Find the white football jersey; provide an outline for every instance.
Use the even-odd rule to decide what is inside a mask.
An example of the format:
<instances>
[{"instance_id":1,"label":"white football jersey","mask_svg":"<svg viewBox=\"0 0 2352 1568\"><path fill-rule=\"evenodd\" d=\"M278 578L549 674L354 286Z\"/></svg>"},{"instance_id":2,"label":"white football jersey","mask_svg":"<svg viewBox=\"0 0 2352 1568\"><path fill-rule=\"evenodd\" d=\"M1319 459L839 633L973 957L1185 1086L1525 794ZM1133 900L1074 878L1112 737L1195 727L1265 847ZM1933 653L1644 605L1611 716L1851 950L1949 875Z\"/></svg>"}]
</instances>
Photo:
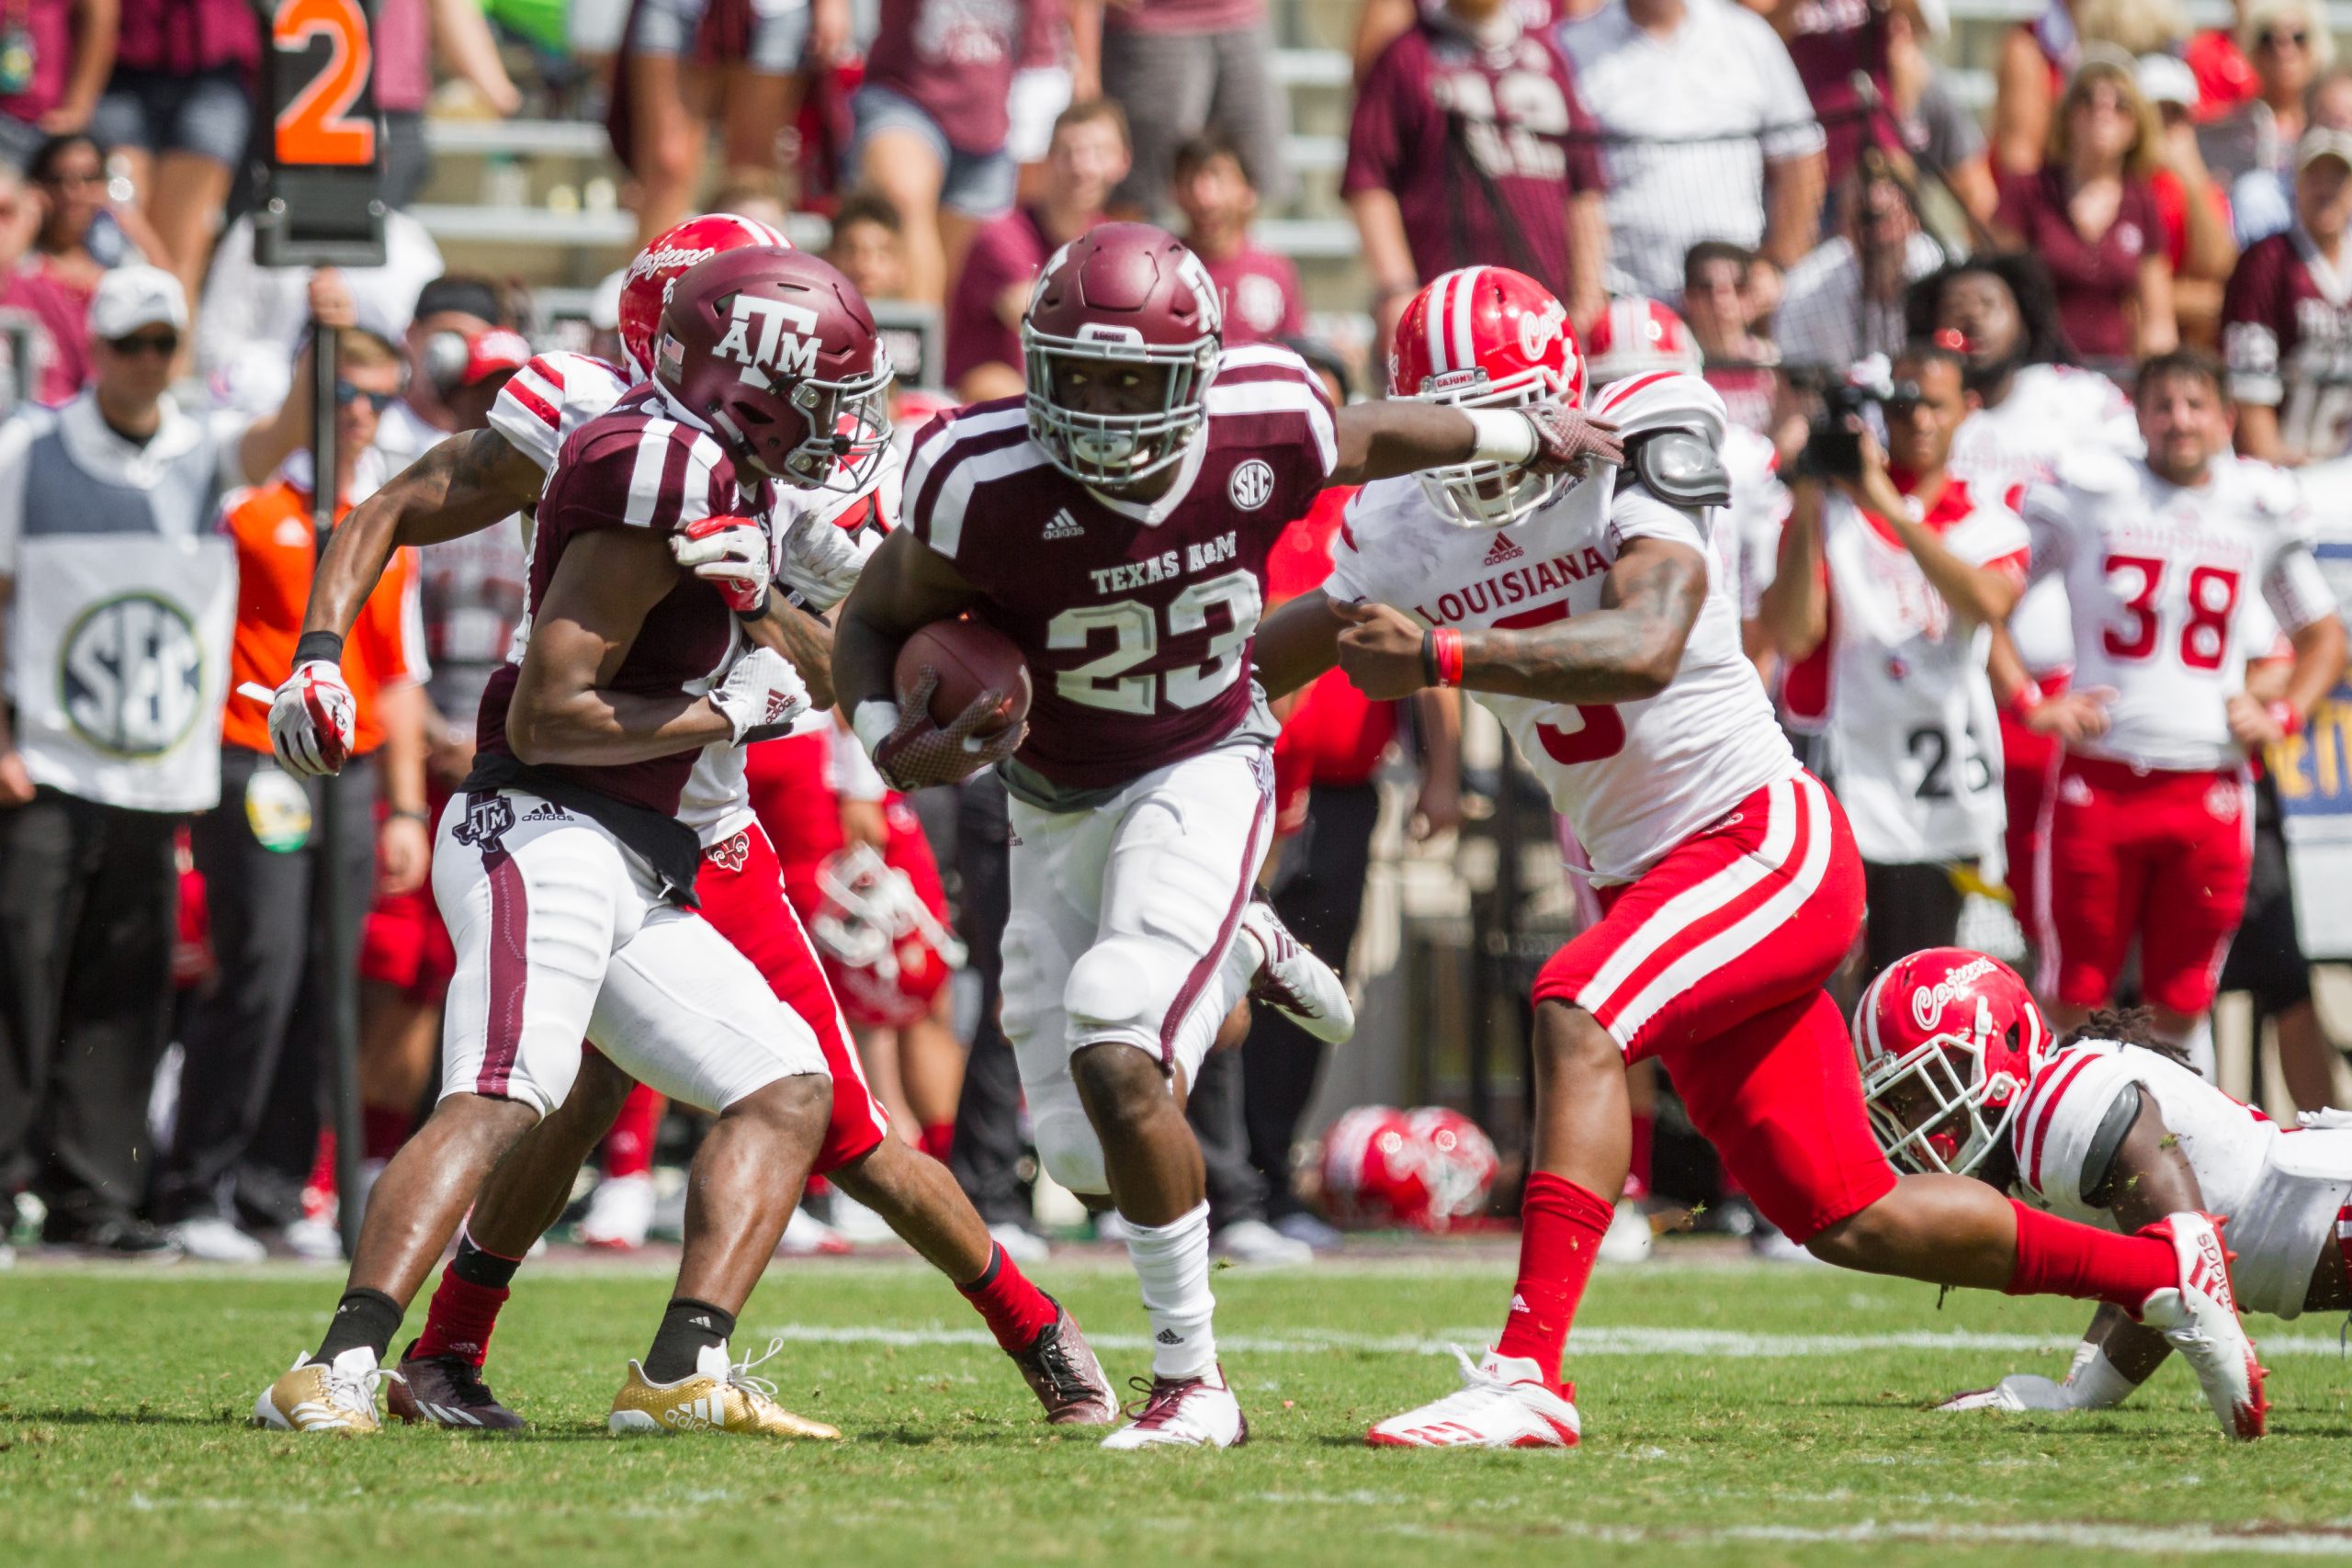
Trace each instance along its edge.
<instances>
[{"instance_id":1,"label":"white football jersey","mask_svg":"<svg viewBox=\"0 0 2352 1568\"><path fill-rule=\"evenodd\" d=\"M2109 1041L2083 1041L2051 1054L2036 1069L2008 1134L2017 1168L2016 1197L2064 1217L2114 1228L2110 1213L2084 1201L2083 1187L2102 1173L2086 1171L2097 1137L2116 1099L2135 1086L2146 1091L2195 1172L2205 1210L2229 1220L2223 1236L2236 1258L2232 1270L2241 1305L2290 1319L2300 1314L2322 1249L2334 1247L2338 1213L2352 1196L2352 1129L2286 1129L2224 1093L2189 1069L2155 1052Z\"/></svg>"},{"instance_id":2,"label":"white football jersey","mask_svg":"<svg viewBox=\"0 0 2352 1568\"><path fill-rule=\"evenodd\" d=\"M2015 372L2009 391L1999 404L1970 413L1956 434L1948 468L1987 498L2018 509L2024 487L2053 479L2059 460L2069 453L2095 448L2137 457L2144 450L2130 400L2115 383L2098 372L2064 366L2028 366ZM2047 578L2031 584L2009 617L2007 627L2024 665L2037 677L2067 671L2073 661L2072 626L2062 581Z\"/></svg>"},{"instance_id":3,"label":"white football jersey","mask_svg":"<svg viewBox=\"0 0 2352 1568\"><path fill-rule=\"evenodd\" d=\"M2109 730L2077 748L2082 753L2144 768L2182 771L2227 769L2244 762L2244 751L2228 733L2225 701L2244 685L2246 649L2242 602L2258 589L2279 626L2290 634L2333 612L2333 602L2312 550L2300 490L2290 476L2267 465L2220 457L2202 487L2175 488L2140 461L2094 452L2062 463L2057 482L2028 490L2024 514L2032 536L2033 574L2062 576L2073 617L2077 688L2112 688Z\"/></svg>"},{"instance_id":4,"label":"white football jersey","mask_svg":"<svg viewBox=\"0 0 2352 1568\"><path fill-rule=\"evenodd\" d=\"M1677 845L1728 813L1751 793L1800 771L1753 667L1743 656L1736 599L1711 587L1672 682L1656 697L1608 705L1562 704L1488 693L1472 694L1503 723L1584 847L1598 881L1634 879ZM1460 526L1438 513L1412 477L1366 485L1348 509L1325 591L1333 599L1387 603L1427 625L1505 630L1532 628L1601 609L1603 578L1629 540L1662 537L1708 556L1718 510L1675 507L1607 472L1568 489L1540 512L1498 530ZM1669 388L1636 381L1642 402L1690 404L1695 389L1711 438L1723 428L1720 399L1698 378L1676 374ZM1596 402L1596 412L1631 431L1645 411L1610 400L1613 388Z\"/></svg>"},{"instance_id":5,"label":"white football jersey","mask_svg":"<svg viewBox=\"0 0 2352 1568\"><path fill-rule=\"evenodd\" d=\"M531 458L544 473L551 470L564 441L578 428L609 411L632 384L621 371L605 361L582 355L560 352L536 356L509 378L494 401L489 418L490 425L519 452Z\"/></svg>"},{"instance_id":6,"label":"white football jersey","mask_svg":"<svg viewBox=\"0 0 2352 1568\"><path fill-rule=\"evenodd\" d=\"M1992 630L1963 625L1890 527L1834 490L1824 498L1823 539L1829 599L1827 633L1820 646L1788 671L1782 692L1792 727L1826 734L1833 782L1864 860L1887 864L1976 859L1993 851L2005 819L1995 705L1984 664ZM1993 496L1980 496L1964 481L1952 479L1923 519L1966 562L2025 573L2029 538L2021 518Z\"/></svg>"}]
</instances>

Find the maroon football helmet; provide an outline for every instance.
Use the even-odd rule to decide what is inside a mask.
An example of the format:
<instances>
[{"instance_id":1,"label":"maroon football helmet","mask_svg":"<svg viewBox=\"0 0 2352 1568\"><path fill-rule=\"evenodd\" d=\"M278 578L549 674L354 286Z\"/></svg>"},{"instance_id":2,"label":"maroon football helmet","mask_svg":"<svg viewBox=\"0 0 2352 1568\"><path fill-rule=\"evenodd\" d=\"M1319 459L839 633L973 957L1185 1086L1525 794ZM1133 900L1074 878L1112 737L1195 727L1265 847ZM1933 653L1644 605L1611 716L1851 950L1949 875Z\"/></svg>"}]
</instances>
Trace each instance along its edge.
<instances>
[{"instance_id":1,"label":"maroon football helmet","mask_svg":"<svg viewBox=\"0 0 2352 1568\"><path fill-rule=\"evenodd\" d=\"M885 400L893 371L867 306L856 288L826 263L806 253L752 245L725 252L693 266L677 279L664 310L654 355L653 377L673 406L711 429L740 461L797 488L857 490L870 477L890 432Z\"/></svg>"},{"instance_id":2,"label":"maroon football helmet","mask_svg":"<svg viewBox=\"0 0 2352 1568\"><path fill-rule=\"evenodd\" d=\"M1121 489L1178 462L1205 426L1205 398L1222 345L1222 308L1218 292L1200 260L1170 233L1142 223L1103 223L1057 251L1040 275L1022 325L1029 431L1055 466L1079 481L1102 489ZM1080 407L1075 381L1091 379L1098 389L1117 387L1117 371L1148 371L1157 367L1163 378L1154 408L1112 412L1092 400Z\"/></svg>"}]
</instances>

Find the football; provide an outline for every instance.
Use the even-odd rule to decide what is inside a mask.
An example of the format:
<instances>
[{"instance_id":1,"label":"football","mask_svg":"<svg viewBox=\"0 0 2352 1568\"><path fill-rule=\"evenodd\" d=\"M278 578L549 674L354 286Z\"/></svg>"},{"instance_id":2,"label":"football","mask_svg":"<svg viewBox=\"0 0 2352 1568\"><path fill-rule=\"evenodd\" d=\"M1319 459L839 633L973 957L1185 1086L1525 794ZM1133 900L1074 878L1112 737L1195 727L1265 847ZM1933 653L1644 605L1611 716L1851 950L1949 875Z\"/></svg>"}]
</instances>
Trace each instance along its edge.
<instances>
[{"instance_id":1,"label":"football","mask_svg":"<svg viewBox=\"0 0 2352 1568\"><path fill-rule=\"evenodd\" d=\"M940 677L928 708L934 723L944 728L984 692L1006 692L1001 722L988 726L981 733L991 734L1024 719L1033 695L1029 676L1018 648L1001 632L972 619L938 621L918 630L901 648L895 665L895 684L902 704L910 699L927 665Z\"/></svg>"}]
</instances>

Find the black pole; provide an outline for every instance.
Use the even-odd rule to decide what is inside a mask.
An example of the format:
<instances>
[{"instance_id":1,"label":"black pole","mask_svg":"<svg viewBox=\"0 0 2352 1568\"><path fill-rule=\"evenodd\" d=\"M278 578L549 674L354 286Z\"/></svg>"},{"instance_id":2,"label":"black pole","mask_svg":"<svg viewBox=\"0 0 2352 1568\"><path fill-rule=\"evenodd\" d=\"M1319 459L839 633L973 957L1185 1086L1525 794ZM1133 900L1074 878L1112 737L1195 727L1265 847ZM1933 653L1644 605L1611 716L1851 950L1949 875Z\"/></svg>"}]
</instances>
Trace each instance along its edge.
<instances>
[{"instance_id":1,"label":"black pole","mask_svg":"<svg viewBox=\"0 0 2352 1568\"><path fill-rule=\"evenodd\" d=\"M358 1084L358 1026L353 963L358 947L342 856L338 781L321 779L314 829L314 878L325 912L323 935L328 961L322 967L324 1012L327 1020L325 1075L329 1120L334 1133L339 1229L345 1258L355 1253L361 1215L359 1198L362 1122ZM322 557L334 524L338 491L336 463L338 338L332 329L313 329L313 526L317 549Z\"/></svg>"}]
</instances>

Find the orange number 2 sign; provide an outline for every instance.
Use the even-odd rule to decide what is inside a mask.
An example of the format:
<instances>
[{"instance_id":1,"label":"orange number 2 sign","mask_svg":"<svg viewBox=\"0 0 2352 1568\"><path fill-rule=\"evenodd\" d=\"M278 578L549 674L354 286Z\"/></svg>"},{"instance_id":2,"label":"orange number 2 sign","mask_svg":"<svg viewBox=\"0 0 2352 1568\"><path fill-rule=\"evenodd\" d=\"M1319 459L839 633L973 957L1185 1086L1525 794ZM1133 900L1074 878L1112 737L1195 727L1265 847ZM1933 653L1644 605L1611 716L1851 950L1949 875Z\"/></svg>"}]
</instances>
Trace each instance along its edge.
<instances>
[{"instance_id":1,"label":"orange number 2 sign","mask_svg":"<svg viewBox=\"0 0 2352 1568\"><path fill-rule=\"evenodd\" d=\"M368 79L373 58L366 17L358 0L282 0L274 16L273 45L289 54L307 51L313 39L323 35L331 45L326 64L280 111L275 128L277 160L282 165L365 165L375 161L377 128L370 118L351 113Z\"/></svg>"}]
</instances>

